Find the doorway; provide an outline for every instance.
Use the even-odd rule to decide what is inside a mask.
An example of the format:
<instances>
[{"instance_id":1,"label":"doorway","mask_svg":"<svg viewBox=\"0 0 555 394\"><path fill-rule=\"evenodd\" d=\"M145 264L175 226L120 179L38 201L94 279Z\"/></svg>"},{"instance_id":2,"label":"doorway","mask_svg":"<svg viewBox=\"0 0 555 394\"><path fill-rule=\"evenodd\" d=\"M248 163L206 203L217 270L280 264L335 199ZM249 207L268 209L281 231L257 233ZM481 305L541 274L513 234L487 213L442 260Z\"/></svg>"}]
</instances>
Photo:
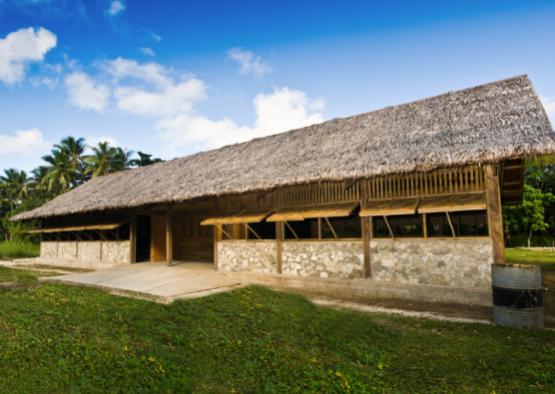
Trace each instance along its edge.
<instances>
[{"instance_id":1,"label":"doorway","mask_svg":"<svg viewBox=\"0 0 555 394\"><path fill-rule=\"evenodd\" d=\"M167 219L166 215L151 215L151 232L150 255L150 261L166 261L166 225Z\"/></svg>"},{"instance_id":2,"label":"doorway","mask_svg":"<svg viewBox=\"0 0 555 394\"><path fill-rule=\"evenodd\" d=\"M136 262L145 262L150 261L151 237L151 220L150 216L143 215L139 215L137 218L136 241Z\"/></svg>"}]
</instances>

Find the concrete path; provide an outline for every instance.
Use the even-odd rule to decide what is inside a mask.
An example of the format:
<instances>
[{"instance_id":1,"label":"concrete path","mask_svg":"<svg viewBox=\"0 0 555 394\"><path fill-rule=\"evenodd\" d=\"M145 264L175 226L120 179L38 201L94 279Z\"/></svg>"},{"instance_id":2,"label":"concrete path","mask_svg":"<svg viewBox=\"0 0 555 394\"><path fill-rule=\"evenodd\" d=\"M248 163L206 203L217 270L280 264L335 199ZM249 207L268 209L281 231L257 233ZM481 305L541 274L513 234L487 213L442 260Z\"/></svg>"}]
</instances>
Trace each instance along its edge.
<instances>
[{"instance_id":1,"label":"concrete path","mask_svg":"<svg viewBox=\"0 0 555 394\"><path fill-rule=\"evenodd\" d=\"M193 298L227 290L239 286L239 282L233 280L214 270L212 264L200 263L184 263L173 266L168 266L164 263L157 263L149 262L129 265L123 265L87 273L81 273L45 278L46 281L52 281L103 288L115 293L131 295L168 303L180 298Z\"/></svg>"}]
</instances>

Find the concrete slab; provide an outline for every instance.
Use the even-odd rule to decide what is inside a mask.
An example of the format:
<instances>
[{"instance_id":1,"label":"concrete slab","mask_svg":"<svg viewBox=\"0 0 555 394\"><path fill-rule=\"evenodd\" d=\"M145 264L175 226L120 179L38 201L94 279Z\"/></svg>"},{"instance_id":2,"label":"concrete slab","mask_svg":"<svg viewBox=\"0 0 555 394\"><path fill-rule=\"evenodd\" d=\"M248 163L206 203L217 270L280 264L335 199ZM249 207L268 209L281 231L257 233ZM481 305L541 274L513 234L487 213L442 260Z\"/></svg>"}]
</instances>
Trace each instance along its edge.
<instances>
[{"instance_id":1,"label":"concrete slab","mask_svg":"<svg viewBox=\"0 0 555 394\"><path fill-rule=\"evenodd\" d=\"M168 266L164 263L154 263L150 262L128 265L122 265L93 272L72 274L48 278L44 280L103 288L123 294L137 295L163 302L169 302L181 298L191 298L228 290L241 285L240 283L214 270L212 264L200 263L185 263L172 266Z\"/></svg>"}]
</instances>

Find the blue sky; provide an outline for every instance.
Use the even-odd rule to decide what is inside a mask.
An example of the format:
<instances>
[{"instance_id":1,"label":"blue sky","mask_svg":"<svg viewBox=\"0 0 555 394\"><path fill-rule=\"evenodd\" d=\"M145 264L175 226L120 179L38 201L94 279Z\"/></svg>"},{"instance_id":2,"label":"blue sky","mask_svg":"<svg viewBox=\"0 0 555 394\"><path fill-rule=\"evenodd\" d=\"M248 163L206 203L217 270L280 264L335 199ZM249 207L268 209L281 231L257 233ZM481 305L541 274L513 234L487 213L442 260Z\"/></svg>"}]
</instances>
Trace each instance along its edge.
<instances>
[{"instance_id":1,"label":"blue sky","mask_svg":"<svg viewBox=\"0 0 555 394\"><path fill-rule=\"evenodd\" d=\"M346 116L521 74L529 74L551 117L555 119L555 1L424 1L418 2L324 1L281 1L275 5L258 1L215 2L104 0L0 0L0 168L16 167L28 170L40 164L40 156L48 152L50 145L66 135L85 136L91 145L103 139L134 150L151 152L166 159L338 117Z\"/></svg>"}]
</instances>

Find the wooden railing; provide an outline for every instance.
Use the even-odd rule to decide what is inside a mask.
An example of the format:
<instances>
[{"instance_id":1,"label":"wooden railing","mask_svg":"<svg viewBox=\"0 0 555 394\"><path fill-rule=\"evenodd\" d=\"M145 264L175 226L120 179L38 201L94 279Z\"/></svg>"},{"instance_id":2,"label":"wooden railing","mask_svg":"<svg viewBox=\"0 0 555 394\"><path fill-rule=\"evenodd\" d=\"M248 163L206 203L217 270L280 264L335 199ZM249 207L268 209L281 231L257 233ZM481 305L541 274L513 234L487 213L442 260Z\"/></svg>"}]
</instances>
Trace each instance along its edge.
<instances>
[{"instance_id":1,"label":"wooden railing","mask_svg":"<svg viewBox=\"0 0 555 394\"><path fill-rule=\"evenodd\" d=\"M415 173L400 175L381 176L359 181L323 182L282 187L266 193L243 195L240 200L231 201L230 211L256 208L260 209L265 208L269 209L299 207L361 201L363 197L362 190L367 181L368 200L382 200L429 196L460 194L485 190L483 169L479 166L468 166L463 168L441 169L426 173Z\"/></svg>"},{"instance_id":2,"label":"wooden railing","mask_svg":"<svg viewBox=\"0 0 555 394\"><path fill-rule=\"evenodd\" d=\"M386 199L435 195L467 193L480 191L484 190L484 174L482 168L478 166L468 166L470 167L437 170L427 173L417 173L402 175L396 175L372 178L368 180L369 200L379 200Z\"/></svg>"},{"instance_id":3,"label":"wooden railing","mask_svg":"<svg viewBox=\"0 0 555 394\"><path fill-rule=\"evenodd\" d=\"M276 203L277 207L293 207L300 206L321 205L355 201L360 200L360 183L356 182L347 183L345 182L324 182L322 183L299 185L286 187L276 190Z\"/></svg>"}]
</instances>

